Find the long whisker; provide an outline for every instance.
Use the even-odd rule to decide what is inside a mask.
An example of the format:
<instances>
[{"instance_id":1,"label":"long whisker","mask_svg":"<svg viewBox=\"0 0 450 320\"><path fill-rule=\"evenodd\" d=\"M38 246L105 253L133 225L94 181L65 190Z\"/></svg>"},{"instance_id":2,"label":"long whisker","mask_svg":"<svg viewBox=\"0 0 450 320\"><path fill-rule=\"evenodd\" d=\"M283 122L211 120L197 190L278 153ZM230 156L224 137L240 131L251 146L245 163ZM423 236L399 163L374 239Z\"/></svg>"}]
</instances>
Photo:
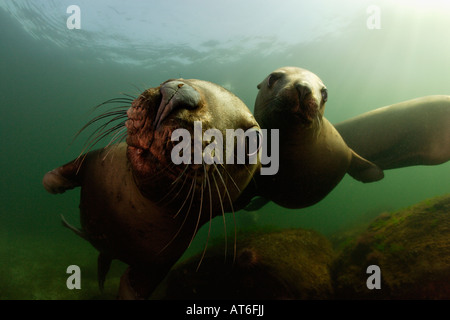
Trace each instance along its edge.
<instances>
[{"instance_id":1,"label":"long whisker","mask_svg":"<svg viewBox=\"0 0 450 320\"><path fill-rule=\"evenodd\" d=\"M318 113L316 116L316 120L317 119L315 131L316 137L319 137L321 131L322 125L321 126L322 121Z\"/></svg>"},{"instance_id":2,"label":"long whisker","mask_svg":"<svg viewBox=\"0 0 450 320\"><path fill-rule=\"evenodd\" d=\"M121 97L109 99L93 107L91 113L108 104L121 104L121 106L115 107L95 117L86 123L75 135L72 141L72 144L80 135L80 134L90 126L104 119L110 118L108 121L97 128L89 135L83 149L77 159L79 161L77 170L79 171L88 153L96 144L107 136L114 133L116 130L120 130L114 136L107 146L108 147L120 138L120 142L127 134L122 134L123 128L125 125L125 120L127 117L127 110L136 98L128 94L123 94L125 97ZM121 122L110 128L106 128L117 121Z\"/></svg>"},{"instance_id":3,"label":"long whisker","mask_svg":"<svg viewBox=\"0 0 450 320\"><path fill-rule=\"evenodd\" d=\"M164 168L160 169L155 173L146 177L147 178L142 178L142 181L144 184L148 182L148 181L152 181L154 182L160 179L164 179L166 178L165 175L166 171L170 170L175 166L177 166L174 163L170 162L167 164L166 164Z\"/></svg>"},{"instance_id":4,"label":"long whisker","mask_svg":"<svg viewBox=\"0 0 450 320\"><path fill-rule=\"evenodd\" d=\"M108 151L107 152L107 153L103 159L104 160L105 160L112 150L117 148L120 145L118 144L114 144L110 146ZM112 155L110 159L111 162L111 164L114 158L115 153L112 153Z\"/></svg>"},{"instance_id":5,"label":"long whisker","mask_svg":"<svg viewBox=\"0 0 450 320\"><path fill-rule=\"evenodd\" d=\"M108 152L105 155L103 159L104 160L107 158L110 152L113 148L111 147L116 140L117 142L118 138L120 142L127 134L127 132L122 132L127 129L125 127L123 128L117 132L108 144L108 145L104 147L104 149L108 149L109 148ZM117 144L114 146L116 147L119 145Z\"/></svg>"},{"instance_id":6,"label":"long whisker","mask_svg":"<svg viewBox=\"0 0 450 320\"><path fill-rule=\"evenodd\" d=\"M101 140L108 135L112 133L123 126L122 124L119 124L105 131L105 132L101 134L99 133L95 140L90 141L83 149L80 153L76 160L81 160L78 165L77 174L80 169L82 165L90 150ZM126 131L121 138L122 140L126 135Z\"/></svg>"},{"instance_id":7,"label":"long whisker","mask_svg":"<svg viewBox=\"0 0 450 320\"><path fill-rule=\"evenodd\" d=\"M193 195L195 192L195 186L196 176L197 172L195 170L195 174L190 188L188 194L185 199L182 205L175 215L174 216L175 219L181 211L184 206L185 205L188 198L191 193L191 191ZM192 199L191 202L192 204ZM189 214L189 211L188 212Z\"/></svg>"},{"instance_id":8,"label":"long whisker","mask_svg":"<svg viewBox=\"0 0 450 320\"><path fill-rule=\"evenodd\" d=\"M117 130L122 128L125 125L123 123L119 123L113 127L105 130L103 130L96 135L96 136L89 140L87 144L83 149L80 154L80 156L84 153L86 153L90 151L96 144L107 136L111 134Z\"/></svg>"},{"instance_id":9,"label":"long whisker","mask_svg":"<svg viewBox=\"0 0 450 320\"><path fill-rule=\"evenodd\" d=\"M202 178L201 190L200 201L199 214L198 212L197 222L191 239L188 246L189 248L196 234L200 223L202 212L203 203L204 185L206 182L206 176L203 180ZM205 167L203 164L203 168Z\"/></svg>"},{"instance_id":10,"label":"long whisker","mask_svg":"<svg viewBox=\"0 0 450 320\"><path fill-rule=\"evenodd\" d=\"M210 236L211 227L212 221L212 197L211 186L208 174L204 165L204 171L208 187L209 193L210 212L209 219L208 233L204 249L202 253L202 255L198 264L196 270L197 272L204 258L208 244L208 243Z\"/></svg>"},{"instance_id":11,"label":"long whisker","mask_svg":"<svg viewBox=\"0 0 450 320\"><path fill-rule=\"evenodd\" d=\"M221 162L220 165L227 174L234 185L239 193L241 193L241 191L237 184L231 175L226 168Z\"/></svg>"},{"instance_id":12,"label":"long whisker","mask_svg":"<svg viewBox=\"0 0 450 320\"><path fill-rule=\"evenodd\" d=\"M88 138L89 139L96 133L100 131L100 132L110 124L115 121L116 121L127 118L127 116L126 112L122 111L113 111L115 112L111 112L108 114L103 114L98 116L91 120L84 126L78 131L73 140L74 141L81 133L83 131L88 127L96 122L112 116L116 115L116 117L112 118L92 132ZM121 123L124 125L125 122Z\"/></svg>"},{"instance_id":13,"label":"long whisker","mask_svg":"<svg viewBox=\"0 0 450 320\"><path fill-rule=\"evenodd\" d=\"M121 97L109 99L93 107L92 109L95 110L107 104L119 103L121 104L126 103L130 103L134 101L133 97L131 96L129 97Z\"/></svg>"},{"instance_id":14,"label":"long whisker","mask_svg":"<svg viewBox=\"0 0 450 320\"><path fill-rule=\"evenodd\" d=\"M78 131L73 140L74 140L79 136L81 132L94 123L107 117L115 115L126 115L126 111L134 100L134 97L130 96L131 95L124 94L126 97L113 98L105 101L93 107L91 112L96 110L105 105L118 103L119 104L125 104L125 105L113 108L109 111L95 117L91 120Z\"/></svg>"},{"instance_id":15,"label":"long whisker","mask_svg":"<svg viewBox=\"0 0 450 320\"><path fill-rule=\"evenodd\" d=\"M190 210L190 206L188 211L187 211L183 221L181 225L174 236L172 238L159 252L159 254L167 248L176 238L181 231L188 217ZM174 217L175 219L179 212L181 211L190 195L191 191L192 192L191 203L192 205L192 201L194 197L195 192L195 188L193 187L195 184L196 177L195 175L192 181L191 187L187 196L181 207Z\"/></svg>"},{"instance_id":16,"label":"long whisker","mask_svg":"<svg viewBox=\"0 0 450 320\"><path fill-rule=\"evenodd\" d=\"M246 170L247 171L249 175L253 177L253 173L249 170L248 166L245 162L245 159L243 160L239 157L237 153L234 154L234 159L238 161L233 162L239 165L243 165ZM225 170L230 178L231 178L238 190L240 192L239 188L237 186L232 177L228 172L223 164L220 165L225 169Z\"/></svg>"},{"instance_id":17,"label":"long whisker","mask_svg":"<svg viewBox=\"0 0 450 320\"><path fill-rule=\"evenodd\" d=\"M181 178L184 174L189 165L188 163L186 166L186 167L176 180L177 180L177 184L176 182L172 187L166 194L166 195L156 202L156 204L162 203L168 196L172 194L172 193L178 185ZM185 176L185 179L184 179L180 189L178 191L168 202L165 202L166 206L168 204L178 197L179 193L182 191L188 176Z\"/></svg>"},{"instance_id":18,"label":"long whisker","mask_svg":"<svg viewBox=\"0 0 450 320\"><path fill-rule=\"evenodd\" d=\"M186 171L188 169L189 165L190 164L186 164L185 168L181 174L171 183L174 184L178 183L179 180Z\"/></svg>"},{"instance_id":19,"label":"long whisker","mask_svg":"<svg viewBox=\"0 0 450 320\"><path fill-rule=\"evenodd\" d=\"M124 95L124 96L129 98L129 100L133 101L137 99L139 97L133 96L133 95L122 92L120 94ZM140 88L134 87L140 91L137 92L142 92L143 90L138 89Z\"/></svg>"},{"instance_id":20,"label":"long whisker","mask_svg":"<svg viewBox=\"0 0 450 320\"><path fill-rule=\"evenodd\" d=\"M223 219L224 229L225 248L225 259L226 261L227 253L227 246L228 242L227 238L226 221L224 212L224 208L223 204L222 199L218 185L213 173L211 176L212 176L214 183L216 187L217 192L220 205ZM217 172L217 167L215 167L216 169Z\"/></svg>"},{"instance_id":21,"label":"long whisker","mask_svg":"<svg viewBox=\"0 0 450 320\"><path fill-rule=\"evenodd\" d=\"M107 148L111 145L118 140L123 139L127 134L127 132L125 132L127 128L126 127L122 127L121 129L117 131L111 139L109 143L104 147Z\"/></svg>"},{"instance_id":22,"label":"long whisker","mask_svg":"<svg viewBox=\"0 0 450 320\"><path fill-rule=\"evenodd\" d=\"M237 244L237 232L235 214L233 204L230 193L229 194L228 189L224 180L216 165L214 164L213 164L224 187L226 194L228 197L232 214L234 225L234 232L235 230L234 239L234 246L233 259L233 263L234 263L236 258Z\"/></svg>"},{"instance_id":23,"label":"long whisker","mask_svg":"<svg viewBox=\"0 0 450 320\"><path fill-rule=\"evenodd\" d=\"M166 179L165 175L167 171L171 171L176 165L173 163L167 163L164 168L158 170L158 172L157 172L152 175L148 176L147 180L148 179L150 180L157 181L162 179Z\"/></svg>"}]
</instances>

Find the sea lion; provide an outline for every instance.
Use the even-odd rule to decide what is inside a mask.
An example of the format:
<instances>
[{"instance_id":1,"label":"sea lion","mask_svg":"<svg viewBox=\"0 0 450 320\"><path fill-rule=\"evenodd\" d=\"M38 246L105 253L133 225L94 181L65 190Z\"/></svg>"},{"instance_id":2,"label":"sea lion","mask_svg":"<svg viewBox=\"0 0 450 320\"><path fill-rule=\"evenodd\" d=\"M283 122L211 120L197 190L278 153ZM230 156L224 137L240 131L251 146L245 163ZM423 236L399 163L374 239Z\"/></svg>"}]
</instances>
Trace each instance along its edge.
<instances>
[{"instance_id":1,"label":"sea lion","mask_svg":"<svg viewBox=\"0 0 450 320\"><path fill-rule=\"evenodd\" d=\"M416 165L437 165L450 160L450 96L439 95L418 98L376 109L334 125L347 144L360 155L374 163L384 170Z\"/></svg>"},{"instance_id":2,"label":"sea lion","mask_svg":"<svg viewBox=\"0 0 450 320\"><path fill-rule=\"evenodd\" d=\"M201 141L206 129L216 129L225 136L226 129L260 129L254 117L242 101L229 91L213 83L194 79L167 80L159 86L145 91L132 101L124 98L111 102L127 102L128 105L118 111L111 111L96 118L91 123L108 116L124 121L110 129L100 130L99 137L117 130L117 135L126 130L126 142L110 145L103 149L92 151L46 174L43 179L43 186L51 193L60 193L81 185L80 210L81 230L68 226L75 232L90 242L99 252L99 282L101 287L112 259L118 259L130 265L120 281L119 298L128 299L147 298L190 244L200 226L218 215L234 210L233 204L250 181L254 173L260 166L259 162L242 164L208 164L203 160L198 164L188 156L192 164L174 164L172 152L177 144L172 135L175 130L183 128L189 132L194 143L188 148L179 149L177 153L196 152L195 121L201 121L200 146L204 150L208 141ZM234 142L234 148L238 145L239 136ZM227 150L227 143L222 146Z\"/></svg>"},{"instance_id":3,"label":"sea lion","mask_svg":"<svg viewBox=\"0 0 450 320\"><path fill-rule=\"evenodd\" d=\"M332 263L334 254L331 243L326 237L313 230L293 229L272 231L256 231L239 234L236 259L232 260L229 254L225 262L223 245L215 245L206 253L201 266L197 268L197 262L200 258L200 254L196 255L176 264L152 295L150 299L165 300L202 300L207 299L222 300L226 299L243 300L265 300L332 299L333 291L329 267Z\"/></svg>"},{"instance_id":4,"label":"sea lion","mask_svg":"<svg viewBox=\"0 0 450 320\"><path fill-rule=\"evenodd\" d=\"M307 70L295 67L284 67L274 71L261 82L257 87L259 91L256 98L254 111L255 117L262 129L279 129L279 170L277 174L269 176L258 175L258 194L284 207L291 208L301 208L313 205L325 197L341 180L346 173L358 180L364 182L378 181L383 178L383 171L372 163L361 157L348 147L337 131L323 115L325 106L328 96L327 89L318 76Z\"/></svg>"}]
</instances>

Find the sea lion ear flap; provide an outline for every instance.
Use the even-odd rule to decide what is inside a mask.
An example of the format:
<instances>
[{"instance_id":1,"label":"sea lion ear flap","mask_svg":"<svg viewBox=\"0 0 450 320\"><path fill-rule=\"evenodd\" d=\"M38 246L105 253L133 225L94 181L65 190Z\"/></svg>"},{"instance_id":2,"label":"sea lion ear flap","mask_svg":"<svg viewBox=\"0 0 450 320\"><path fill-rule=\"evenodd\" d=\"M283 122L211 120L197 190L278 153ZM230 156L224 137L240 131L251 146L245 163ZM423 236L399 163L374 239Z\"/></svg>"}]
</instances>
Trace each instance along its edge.
<instances>
[{"instance_id":1,"label":"sea lion ear flap","mask_svg":"<svg viewBox=\"0 0 450 320\"><path fill-rule=\"evenodd\" d=\"M258 91L261 87L262 85L262 82L258 84L257 87Z\"/></svg>"},{"instance_id":2,"label":"sea lion ear flap","mask_svg":"<svg viewBox=\"0 0 450 320\"><path fill-rule=\"evenodd\" d=\"M357 154L351 149L352 155L351 163L349 167L346 172L355 179L365 183L378 181L384 178L384 174L383 170L373 163L363 158Z\"/></svg>"}]
</instances>

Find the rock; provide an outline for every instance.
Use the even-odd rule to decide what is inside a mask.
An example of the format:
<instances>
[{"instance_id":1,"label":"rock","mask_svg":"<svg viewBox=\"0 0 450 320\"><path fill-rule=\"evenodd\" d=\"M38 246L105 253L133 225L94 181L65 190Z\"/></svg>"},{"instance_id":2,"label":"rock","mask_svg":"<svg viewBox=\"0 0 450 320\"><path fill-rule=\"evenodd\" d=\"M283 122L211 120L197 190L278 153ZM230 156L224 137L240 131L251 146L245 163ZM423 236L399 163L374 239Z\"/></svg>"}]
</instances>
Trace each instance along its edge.
<instances>
[{"instance_id":1,"label":"rock","mask_svg":"<svg viewBox=\"0 0 450 320\"><path fill-rule=\"evenodd\" d=\"M266 233L254 233L238 236L236 258L233 264L233 246L228 246L228 253L225 260L223 245L208 249L197 272L196 270L201 258L201 254L190 258L176 265L153 295L151 299L329 299L333 295L329 270L333 257L333 252L330 242L324 237L314 231L295 229Z\"/></svg>"},{"instance_id":2,"label":"rock","mask_svg":"<svg viewBox=\"0 0 450 320\"><path fill-rule=\"evenodd\" d=\"M348 298L353 299L450 299L450 195L447 195L427 200L403 210L391 213L384 213L374 220L364 232L342 250L332 267L332 275L336 297L342 299ZM381 272L381 289L368 289L366 282L371 275L366 272L369 265L378 265Z\"/></svg>"}]
</instances>

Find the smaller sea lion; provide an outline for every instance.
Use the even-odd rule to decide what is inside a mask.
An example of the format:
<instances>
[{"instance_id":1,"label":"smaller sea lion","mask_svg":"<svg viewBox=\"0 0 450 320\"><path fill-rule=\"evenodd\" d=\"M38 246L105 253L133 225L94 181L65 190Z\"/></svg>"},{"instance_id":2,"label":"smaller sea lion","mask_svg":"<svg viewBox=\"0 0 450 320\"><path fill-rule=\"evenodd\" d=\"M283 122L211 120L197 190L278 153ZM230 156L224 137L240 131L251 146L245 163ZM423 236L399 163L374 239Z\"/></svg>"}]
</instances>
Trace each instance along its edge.
<instances>
[{"instance_id":1,"label":"smaller sea lion","mask_svg":"<svg viewBox=\"0 0 450 320\"><path fill-rule=\"evenodd\" d=\"M259 90L255 103L254 115L262 129L279 129L279 170L277 174L269 176L258 175L258 194L284 207L291 208L300 208L313 205L325 197L341 180L346 173L358 180L364 182L378 181L384 177L382 170L374 164L358 155L348 147L340 135L327 119L323 116L328 94L327 89L318 76L307 70L295 67L284 67L274 71L257 86Z\"/></svg>"},{"instance_id":2,"label":"smaller sea lion","mask_svg":"<svg viewBox=\"0 0 450 320\"><path fill-rule=\"evenodd\" d=\"M151 297L151 299L178 300L176 299L193 300L215 299L254 300L332 299L333 291L329 267L333 261L334 255L331 244L324 236L313 230L292 229L278 231L262 232L260 231L240 234L237 244L237 252L235 260L229 253L224 260L224 249L222 244L214 246L206 253L201 268L197 268L200 253L176 264Z\"/></svg>"},{"instance_id":3,"label":"smaller sea lion","mask_svg":"<svg viewBox=\"0 0 450 320\"><path fill-rule=\"evenodd\" d=\"M410 100L376 109L339 123L335 127L348 145L360 155L376 164L384 170L417 165L437 165L450 160L450 96L440 95L433 95Z\"/></svg>"}]
</instances>

